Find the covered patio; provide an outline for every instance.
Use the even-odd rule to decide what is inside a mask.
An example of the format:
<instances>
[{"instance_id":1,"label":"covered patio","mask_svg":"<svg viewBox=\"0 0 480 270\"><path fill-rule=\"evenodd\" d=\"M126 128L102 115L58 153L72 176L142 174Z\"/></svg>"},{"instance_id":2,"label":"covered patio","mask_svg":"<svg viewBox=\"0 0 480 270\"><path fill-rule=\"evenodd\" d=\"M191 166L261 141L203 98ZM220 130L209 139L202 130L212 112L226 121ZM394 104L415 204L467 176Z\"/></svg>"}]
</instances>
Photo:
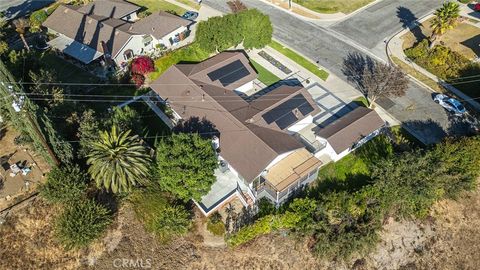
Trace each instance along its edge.
<instances>
[{"instance_id":1,"label":"covered patio","mask_svg":"<svg viewBox=\"0 0 480 270\"><path fill-rule=\"evenodd\" d=\"M89 64L93 61L103 56L103 53L99 52L88 46L74 40L65 36L59 36L53 39L48 42L49 45L59 51L74 58L84 64Z\"/></svg>"},{"instance_id":2,"label":"covered patio","mask_svg":"<svg viewBox=\"0 0 480 270\"><path fill-rule=\"evenodd\" d=\"M260 196L263 191L265 196L269 197L278 204L285 200L298 189L316 179L318 174L318 170L322 164L322 162L310 153L307 149L303 148L292 153L273 166L261 177L259 186L257 187L257 191Z\"/></svg>"}]
</instances>

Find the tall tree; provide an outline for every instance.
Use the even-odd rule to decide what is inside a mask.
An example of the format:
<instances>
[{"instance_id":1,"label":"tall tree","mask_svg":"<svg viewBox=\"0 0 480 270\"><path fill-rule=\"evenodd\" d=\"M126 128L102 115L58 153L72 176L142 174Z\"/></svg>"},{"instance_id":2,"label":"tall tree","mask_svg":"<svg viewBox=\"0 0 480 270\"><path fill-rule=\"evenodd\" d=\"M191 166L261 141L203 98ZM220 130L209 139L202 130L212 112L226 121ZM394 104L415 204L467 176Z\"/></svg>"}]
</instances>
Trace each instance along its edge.
<instances>
[{"instance_id":1,"label":"tall tree","mask_svg":"<svg viewBox=\"0 0 480 270\"><path fill-rule=\"evenodd\" d=\"M87 164L90 165L88 171L96 183L98 187L102 187L114 193L131 191L132 187L144 182L148 176L150 159L146 148L141 142L137 136L130 136L130 131L118 132L114 125L110 132L104 131L99 134L99 141L92 142L92 150L88 155Z\"/></svg>"},{"instance_id":2,"label":"tall tree","mask_svg":"<svg viewBox=\"0 0 480 270\"><path fill-rule=\"evenodd\" d=\"M91 109L84 111L79 119L78 123L79 123L78 131L76 135L79 140L80 150L79 148L78 155L81 157L85 157L91 152L92 148L92 142L98 139L99 132L102 128L101 124L95 116L95 112Z\"/></svg>"},{"instance_id":3,"label":"tall tree","mask_svg":"<svg viewBox=\"0 0 480 270\"><path fill-rule=\"evenodd\" d=\"M408 86L408 79L403 71L399 68L392 65L379 62L367 56L368 57L355 53L348 55L344 62L344 66L343 71L350 81L355 83L368 101L369 107L379 98L385 97L400 96L404 95Z\"/></svg>"},{"instance_id":4,"label":"tall tree","mask_svg":"<svg viewBox=\"0 0 480 270\"><path fill-rule=\"evenodd\" d=\"M116 126L119 130L121 132L125 131L130 130L134 131L137 135L142 135L142 125L141 121L140 116L137 111L127 106L124 107L113 107L110 117L108 121L108 125L112 126Z\"/></svg>"},{"instance_id":5,"label":"tall tree","mask_svg":"<svg viewBox=\"0 0 480 270\"><path fill-rule=\"evenodd\" d=\"M16 32L18 33L27 51L31 51L30 50L29 46L25 38L26 29L29 27L29 21L23 18L20 18L15 20L14 19L13 23L15 27Z\"/></svg>"},{"instance_id":6,"label":"tall tree","mask_svg":"<svg viewBox=\"0 0 480 270\"><path fill-rule=\"evenodd\" d=\"M51 72L47 70L40 69L38 73L31 71L29 72L29 76L32 81L32 84L29 88L30 92L34 94L33 97L39 99L38 103L42 105L51 109L57 106L62 104L64 100L64 93L63 89L57 86L53 86L49 83L56 81L56 76ZM44 101L40 99L46 99Z\"/></svg>"},{"instance_id":7,"label":"tall tree","mask_svg":"<svg viewBox=\"0 0 480 270\"><path fill-rule=\"evenodd\" d=\"M215 181L214 170L217 166L217 158L210 140L201 138L198 134L181 134L174 134L170 137L161 141L157 145L156 165L157 173L157 177L160 188L173 194L184 201L191 199L198 200L210 190L211 186Z\"/></svg>"},{"instance_id":8,"label":"tall tree","mask_svg":"<svg viewBox=\"0 0 480 270\"><path fill-rule=\"evenodd\" d=\"M6 41L2 39L5 37L5 30L7 27L7 22L4 18L0 16L0 55L1 55L8 51L8 45Z\"/></svg>"},{"instance_id":9,"label":"tall tree","mask_svg":"<svg viewBox=\"0 0 480 270\"><path fill-rule=\"evenodd\" d=\"M440 8L436 10L434 14L435 16L431 22L432 34L430 38L431 43L430 44L430 48L433 48L438 38L445 34L448 30L452 29L457 25L460 14L460 9L458 3L449 1L444 3Z\"/></svg>"}]
</instances>

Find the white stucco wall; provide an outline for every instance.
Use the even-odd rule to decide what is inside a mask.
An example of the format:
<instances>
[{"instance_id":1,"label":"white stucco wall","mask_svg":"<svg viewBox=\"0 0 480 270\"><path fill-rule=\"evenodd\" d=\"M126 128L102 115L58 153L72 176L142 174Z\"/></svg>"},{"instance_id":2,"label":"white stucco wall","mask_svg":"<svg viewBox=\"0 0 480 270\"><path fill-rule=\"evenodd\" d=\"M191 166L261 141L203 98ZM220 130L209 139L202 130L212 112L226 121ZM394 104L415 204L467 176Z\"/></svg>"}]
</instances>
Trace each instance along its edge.
<instances>
[{"instance_id":1,"label":"white stucco wall","mask_svg":"<svg viewBox=\"0 0 480 270\"><path fill-rule=\"evenodd\" d=\"M313 116L309 115L300 121L296 123L287 129L288 131L296 133L303 129L312 123L313 123Z\"/></svg>"},{"instance_id":2,"label":"white stucco wall","mask_svg":"<svg viewBox=\"0 0 480 270\"><path fill-rule=\"evenodd\" d=\"M138 20L139 19L136 12L132 13L126 16L121 18L122 20L130 22L134 22Z\"/></svg>"},{"instance_id":3,"label":"white stucco wall","mask_svg":"<svg viewBox=\"0 0 480 270\"><path fill-rule=\"evenodd\" d=\"M253 87L253 81L251 81L239 87L234 90L235 91L243 93L247 92L253 89L254 85Z\"/></svg>"},{"instance_id":4,"label":"white stucco wall","mask_svg":"<svg viewBox=\"0 0 480 270\"><path fill-rule=\"evenodd\" d=\"M113 59L119 67L124 62L128 62L128 60L124 58L124 52L128 50L132 50L134 54L134 56L140 55L144 55L152 52L155 48L155 42L152 41L149 45L145 46L144 47L143 39L143 35L133 35L127 42L124 46L117 54Z\"/></svg>"},{"instance_id":5,"label":"white stucco wall","mask_svg":"<svg viewBox=\"0 0 480 270\"><path fill-rule=\"evenodd\" d=\"M182 26L172 32L166 35L162 38L158 40L159 43L164 44L167 48L172 46L172 45L169 40L171 38L173 39L176 35L188 30L187 27Z\"/></svg>"}]
</instances>

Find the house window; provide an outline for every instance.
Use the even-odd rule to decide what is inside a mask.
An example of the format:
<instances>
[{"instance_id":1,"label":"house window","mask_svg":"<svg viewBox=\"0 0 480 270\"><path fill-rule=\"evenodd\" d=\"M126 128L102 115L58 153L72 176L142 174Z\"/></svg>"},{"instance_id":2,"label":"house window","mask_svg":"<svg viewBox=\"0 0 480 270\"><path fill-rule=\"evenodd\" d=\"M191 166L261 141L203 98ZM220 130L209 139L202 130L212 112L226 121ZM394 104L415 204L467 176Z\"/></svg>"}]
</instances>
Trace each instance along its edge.
<instances>
[{"instance_id":1,"label":"house window","mask_svg":"<svg viewBox=\"0 0 480 270\"><path fill-rule=\"evenodd\" d=\"M153 40L152 36L148 35L144 35L146 36L143 36L143 43L145 47L151 44L152 40Z\"/></svg>"},{"instance_id":2,"label":"house window","mask_svg":"<svg viewBox=\"0 0 480 270\"><path fill-rule=\"evenodd\" d=\"M127 49L124 53L124 58L125 60L129 60L129 59L133 58L134 55L132 50L130 48L128 51Z\"/></svg>"}]
</instances>

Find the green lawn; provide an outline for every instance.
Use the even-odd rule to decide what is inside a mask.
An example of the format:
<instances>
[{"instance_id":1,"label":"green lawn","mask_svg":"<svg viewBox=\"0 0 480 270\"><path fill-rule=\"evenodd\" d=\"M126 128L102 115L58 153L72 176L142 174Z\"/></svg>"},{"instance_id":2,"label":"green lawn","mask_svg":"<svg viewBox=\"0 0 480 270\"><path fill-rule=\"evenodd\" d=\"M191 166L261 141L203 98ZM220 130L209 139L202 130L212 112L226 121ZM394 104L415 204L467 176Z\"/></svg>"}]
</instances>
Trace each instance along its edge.
<instances>
[{"instance_id":1,"label":"green lawn","mask_svg":"<svg viewBox=\"0 0 480 270\"><path fill-rule=\"evenodd\" d=\"M269 71L261 65L253 60L250 59L250 61L253 66L258 73L258 79L267 86L279 81L281 79Z\"/></svg>"},{"instance_id":2,"label":"green lawn","mask_svg":"<svg viewBox=\"0 0 480 270\"><path fill-rule=\"evenodd\" d=\"M162 0L131 0L129 1L135 4L146 8L149 12L153 13L161 10L164 11L168 11L174 13L178 15L183 15L187 10L181 7L166 1Z\"/></svg>"},{"instance_id":3,"label":"green lawn","mask_svg":"<svg viewBox=\"0 0 480 270\"><path fill-rule=\"evenodd\" d=\"M269 46L278 51L298 64L311 72L320 78L325 81L328 77L329 73L324 70L318 68L318 66L302 56L290 49L284 46L277 42L272 40L272 41L269 45Z\"/></svg>"},{"instance_id":4,"label":"green lawn","mask_svg":"<svg viewBox=\"0 0 480 270\"><path fill-rule=\"evenodd\" d=\"M195 10L199 10L200 9L200 5L198 5L196 1L192 0L176 0L176 1L189 6L193 9Z\"/></svg>"},{"instance_id":5,"label":"green lawn","mask_svg":"<svg viewBox=\"0 0 480 270\"><path fill-rule=\"evenodd\" d=\"M149 74L149 79L152 81L159 77L162 74L169 68L174 65L181 62L199 62L204 60L208 58L209 54L201 50L197 45L193 43L193 44L177 50L171 52L155 60L155 71Z\"/></svg>"},{"instance_id":6,"label":"green lawn","mask_svg":"<svg viewBox=\"0 0 480 270\"><path fill-rule=\"evenodd\" d=\"M319 179L335 179L343 181L346 180L349 175L356 174L369 174L369 171L367 165L363 160L352 153L348 155L339 161L337 162L333 162L321 168L319 172ZM363 145L368 147L368 145Z\"/></svg>"},{"instance_id":7,"label":"green lawn","mask_svg":"<svg viewBox=\"0 0 480 270\"><path fill-rule=\"evenodd\" d=\"M347 14L352 12L374 1L375 0L315 0L293 0L294 2L299 4L307 8L320 13L334 13L341 12Z\"/></svg>"}]
</instances>

